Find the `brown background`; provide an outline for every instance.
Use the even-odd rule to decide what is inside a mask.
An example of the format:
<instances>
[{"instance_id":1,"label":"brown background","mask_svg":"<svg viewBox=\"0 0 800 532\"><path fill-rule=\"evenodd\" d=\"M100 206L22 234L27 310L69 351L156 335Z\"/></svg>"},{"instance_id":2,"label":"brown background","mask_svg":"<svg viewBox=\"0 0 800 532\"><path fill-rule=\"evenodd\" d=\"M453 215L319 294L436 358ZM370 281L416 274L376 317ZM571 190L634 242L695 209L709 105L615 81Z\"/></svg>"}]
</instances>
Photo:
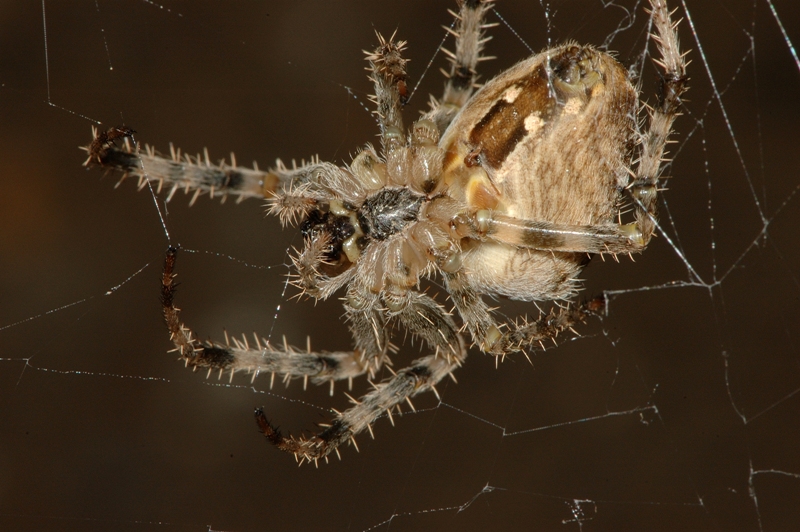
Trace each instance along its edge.
<instances>
[{"instance_id":1,"label":"brown background","mask_svg":"<svg viewBox=\"0 0 800 532\"><path fill-rule=\"evenodd\" d=\"M460 384L441 386L445 406L426 396L415 401L421 413L376 423L376 439L359 438L360 453L345 447L342 462L298 469L291 458L268 447L256 431L251 408L262 405L283 428L297 433L326 418L326 407L345 408L347 398L294 383L288 390L238 376L231 387L187 371L171 356L157 301L159 268L167 242L150 194L80 166L92 118L108 126L124 122L138 130L138 139L166 151L170 141L192 153L206 146L215 160L234 150L240 163L309 157L346 162L359 145L375 139L375 123L364 107L368 91L361 50L374 44L374 28L409 40L410 76L416 82L442 38L450 2L174 2L85 2L46 2L50 103L40 3L6 2L0 10L0 526L5 530L484 530L576 530L578 513L584 530L787 530L800 527L800 393L799 301L800 295L800 197L780 205L800 183L798 137L800 73L764 1L688 2L693 19L745 164L741 164L688 24L681 29L685 49L693 49L687 115L680 118L662 223L702 280L696 279L662 236L635 262L594 261L585 271L587 294L616 288L608 317L580 328L585 337L535 355L533 368L519 356L494 369L494 360L475 352L457 375ZM321 350L349 347L339 305L291 301L283 291L287 245L300 239L265 216L258 201L235 205L176 197L166 218L172 241L203 254L182 254L179 265L183 317L203 336L256 331L303 346L307 334ZM550 32L540 2L500 2L499 12L534 49L567 39L602 44L626 13L597 1L551 3ZM502 25L487 50L500 58L483 66L489 77L530 52ZM639 5L635 25L609 44L626 64L637 61L646 19ZM406 114L410 119L441 86L439 56ZM791 39L800 44L800 13L791 0L773 0ZM396 364L411 361L417 349L407 345ZM510 315L533 311L532 306L505 306ZM655 81L646 76L643 92L652 95Z\"/></svg>"}]
</instances>

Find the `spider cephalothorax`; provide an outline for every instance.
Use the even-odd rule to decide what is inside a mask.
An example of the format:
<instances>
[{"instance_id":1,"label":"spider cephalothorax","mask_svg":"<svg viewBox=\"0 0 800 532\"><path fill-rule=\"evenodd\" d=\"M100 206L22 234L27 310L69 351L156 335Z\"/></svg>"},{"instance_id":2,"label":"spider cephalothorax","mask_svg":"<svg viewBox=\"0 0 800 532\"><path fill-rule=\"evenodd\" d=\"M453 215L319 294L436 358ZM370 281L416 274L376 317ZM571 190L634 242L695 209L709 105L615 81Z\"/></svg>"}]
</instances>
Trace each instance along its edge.
<instances>
[{"instance_id":1,"label":"spider cephalothorax","mask_svg":"<svg viewBox=\"0 0 800 532\"><path fill-rule=\"evenodd\" d=\"M395 322L426 344L432 352L375 386L315 437L295 438L282 436L257 409L257 424L271 443L305 461L325 457L378 419L418 393L429 390L466 360L465 330L481 351L500 357L535 347L602 309L601 300L563 307L532 321L503 322L483 300L481 295L504 296L525 301L557 301L572 297L579 287L577 277L592 255L642 252L655 230L657 186L664 150L686 84L685 65L665 0L650 0L663 81L657 105L650 109L649 129L642 129L636 118L641 108L630 74L612 56L593 47L569 43L548 49L521 62L491 80L473 94L483 44L484 16L493 6L490 1L462 0L454 31L456 46L443 98L406 132L400 111L409 96L402 42L380 38L379 47L368 55L381 134L381 150L365 146L346 167L315 160L290 169L280 163L268 172L210 164L209 159L135 155L127 141L133 131L123 127L99 134L89 148L89 162L116 168L171 189L168 198L179 188L214 195L269 198L270 212L289 225L298 225L304 242L293 258L296 285L312 298L325 299L344 288L344 308L355 346L349 351L328 353L277 346L256 336L255 345L234 339L222 344L197 342L174 306L176 248L169 249L162 279L163 313L176 349L187 365L233 374L238 371L331 383L365 374L373 378L394 351L389 335ZM440 276L455 308L453 314L419 288L421 278ZM635 220L622 224L620 207L627 192ZM125 137L126 146L118 149L112 142Z\"/></svg>"},{"instance_id":2,"label":"spider cephalothorax","mask_svg":"<svg viewBox=\"0 0 800 532\"><path fill-rule=\"evenodd\" d=\"M367 198L359 208L356 215L360 225L366 236L371 239L382 241L401 231L411 223L418 220L419 213L425 197L407 188L399 187L385 187Z\"/></svg>"}]
</instances>

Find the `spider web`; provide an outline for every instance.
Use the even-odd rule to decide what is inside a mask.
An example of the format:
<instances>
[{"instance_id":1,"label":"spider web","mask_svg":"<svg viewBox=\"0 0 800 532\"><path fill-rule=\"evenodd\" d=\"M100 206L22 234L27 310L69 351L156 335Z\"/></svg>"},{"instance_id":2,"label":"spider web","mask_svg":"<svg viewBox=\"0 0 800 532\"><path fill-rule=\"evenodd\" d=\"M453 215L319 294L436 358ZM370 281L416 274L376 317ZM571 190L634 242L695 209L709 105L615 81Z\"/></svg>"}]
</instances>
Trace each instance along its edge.
<instances>
[{"instance_id":1,"label":"spider web","mask_svg":"<svg viewBox=\"0 0 800 532\"><path fill-rule=\"evenodd\" d=\"M406 119L441 90L440 56L427 68L443 37L450 3L278 2L259 4L88 0L70 3L6 3L0 11L0 86L2 173L0 321L0 527L11 530L262 530L268 528L329 530L786 530L800 527L800 268L800 152L797 147L800 85L800 11L792 0L670 1L682 14L682 47L691 50L691 90L674 139L658 237L636 262L593 261L585 272L587 295L606 290L611 296L608 316L579 328L583 336L526 359L517 357L495 368L491 358L474 352L441 395L415 399L418 412L375 424L376 439L359 437L360 453L345 447L342 462L298 469L289 457L268 447L256 430L251 408L261 405L283 428L298 433L348 405L340 389L332 399L324 388L278 385L237 375L231 384L188 372L164 351L169 348L156 295L167 237L151 194L79 166L92 122L132 125L142 140L166 152L171 141L190 153L208 147L213 159L235 150L239 163L319 156L341 162L377 132L368 110L361 49L372 46L375 28L410 41L411 79L425 75ZM265 217L259 202L221 205L202 197L193 208L179 195L162 212L171 239L186 249L178 266L183 317L200 334L259 334L325 350L346 349L350 343L338 301L298 304L286 288L286 249L299 238ZM648 21L641 2L534 2L500 2L487 52L500 58L482 65L483 80L549 44L570 39L604 45L634 70L643 67L643 93L653 102L656 83L648 57L641 56ZM402 367L419 349L408 344L394 362ZM530 305L506 305L508 315L534 311Z\"/></svg>"}]
</instances>

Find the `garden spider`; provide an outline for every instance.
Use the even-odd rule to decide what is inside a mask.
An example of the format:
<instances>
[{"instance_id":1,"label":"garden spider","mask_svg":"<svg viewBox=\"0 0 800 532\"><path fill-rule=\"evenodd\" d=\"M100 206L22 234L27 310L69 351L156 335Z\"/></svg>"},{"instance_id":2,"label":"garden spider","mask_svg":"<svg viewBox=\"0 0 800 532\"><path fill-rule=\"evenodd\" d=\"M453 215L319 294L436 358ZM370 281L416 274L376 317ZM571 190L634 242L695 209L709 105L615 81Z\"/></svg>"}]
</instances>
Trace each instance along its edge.
<instances>
[{"instance_id":1,"label":"garden spider","mask_svg":"<svg viewBox=\"0 0 800 532\"><path fill-rule=\"evenodd\" d=\"M611 56L592 47L569 43L550 48L515 65L472 94L484 43L485 15L493 6L488 0L460 0L453 35L457 38L443 97L406 132L400 111L408 97L403 42L380 37L377 49L367 54L381 136L381 150L366 145L345 167L315 160L297 167L278 166L265 172L173 153L166 159L148 148L143 155L128 142L134 131L123 127L94 135L87 162L138 176L140 189L148 183L168 188L167 202L179 188L198 195L268 198L271 212L286 225L299 223L305 246L294 255L295 285L312 298L325 299L344 288L344 309L355 346L348 352L311 352L262 340L202 344L182 322L174 304L176 247L168 249L162 281L163 312L175 349L187 366L230 372L267 373L324 383L366 375L373 379L395 349L389 339L393 322L425 342L432 352L373 388L314 436L297 438L282 435L258 408L254 414L261 431L274 446L294 454L300 462L322 459L374 423L414 395L431 389L465 361L468 346L463 331L481 351L499 357L523 351L554 337L604 307L602 298L556 310L532 322L500 323L481 296L502 296L525 301L561 301L571 297L579 290L578 276L593 254L641 253L654 233L658 183L665 147L686 86L685 63L665 0L649 0L663 75L658 103L649 109L649 127L643 130L637 120L641 102L626 70ZM439 275L464 326L460 326L439 302L419 290L420 279ZM617 223L625 191L631 197L635 222Z\"/></svg>"}]
</instances>

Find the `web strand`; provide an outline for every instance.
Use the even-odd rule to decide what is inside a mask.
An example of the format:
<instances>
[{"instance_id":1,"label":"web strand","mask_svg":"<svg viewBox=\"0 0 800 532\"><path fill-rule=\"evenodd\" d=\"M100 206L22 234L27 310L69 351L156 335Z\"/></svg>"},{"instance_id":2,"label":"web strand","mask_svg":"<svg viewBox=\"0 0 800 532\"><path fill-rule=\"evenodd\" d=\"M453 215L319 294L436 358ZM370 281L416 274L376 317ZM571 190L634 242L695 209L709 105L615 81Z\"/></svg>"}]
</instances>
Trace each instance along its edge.
<instances>
[{"instance_id":1,"label":"web strand","mask_svg":"<svg viewBox=\"0 0 800 532\"><path fill-rule=\"evenodd\" d=\"M593 258L582 274L583 297L606 294L606 314L528 354L496 364L475 350L446 385L378 418L369 434L342 448L342 461L301 468L266 446L252 419L253 407L263 407L284 423L283 433L303 434L351 405L343 389L357 398L426 351L396 328L394 367L334 389L249 374L208 378L177 363L159 311L158 289L165 242L186 243L178 293L187 321L203 335L258 336L331 352L353 348L338 293L323 304L294 297L285 251L304 236L280 230L257 200L223 205L202 195L193 206L179 193L169 204L148 181L147 191L81 167L89 122L110 127L123 115L142 143L237 155L267 168L276 157L319 156L341 165L366 142L376 142L360 49L373 47L373 28L408 40L414 97L404 113L408 123L427 107L425 94L441 95L439 40L449 3L434 6L330 5L187 4L179 10L171 2L91 2L82 6L42 1L23 11L0 56L4 193L0 322L0 398L7 483L0 507L0 529L257 530L264 528L378 530L517 529L613 530L623 521L641 529L767 531L798 528L800 364L798 355L800 276L796 229L800 224L800 160L794 125L800 120L797 15L785 2L748 0L717 6L695 0L671 0L688 55L690 84L659 191L657 237L636 261ZM532 53L570 38L607 48L638 77L644 102L657 105L652 26L640 0L495 4L486 51L498 59L478 65L482 82ZM548 305L486 299L506 317L537 316ZM433 282L426 292L450 308L444 288Z\"/></svg>"}]
</instances>

